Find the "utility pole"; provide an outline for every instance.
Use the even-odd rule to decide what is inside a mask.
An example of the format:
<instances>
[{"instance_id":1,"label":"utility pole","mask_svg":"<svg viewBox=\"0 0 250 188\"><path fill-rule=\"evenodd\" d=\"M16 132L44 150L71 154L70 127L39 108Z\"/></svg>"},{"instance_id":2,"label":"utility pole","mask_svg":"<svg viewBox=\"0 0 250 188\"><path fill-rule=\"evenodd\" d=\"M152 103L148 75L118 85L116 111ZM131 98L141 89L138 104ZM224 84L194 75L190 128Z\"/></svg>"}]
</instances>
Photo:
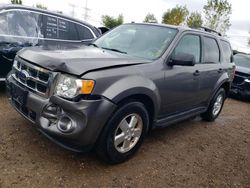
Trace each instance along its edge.
<instances>
[{"instance_id":1,"label":"utility pole","mask_svg":"<svg viewBox=\"0 0 250 188\"><path fill-rule=\"evenodd\" d=\"M90 10L88 7L88 0L85 0L85 7L83 7L85 11L84 17L84 21L88 21L87 20L89 16L88 13Z\"/></svg>"},{"instance_id":2,"label":"utility pole","mask_svg":"<svg viewBox=\"0 0 250 188\"><path fill-rule=\"evenodd\" d=\"M73 7L72 8L71 16L74 17L75 17L75 8L78 7L74 4L69 3L69 6Z\"/></svg>"}]
</instances>

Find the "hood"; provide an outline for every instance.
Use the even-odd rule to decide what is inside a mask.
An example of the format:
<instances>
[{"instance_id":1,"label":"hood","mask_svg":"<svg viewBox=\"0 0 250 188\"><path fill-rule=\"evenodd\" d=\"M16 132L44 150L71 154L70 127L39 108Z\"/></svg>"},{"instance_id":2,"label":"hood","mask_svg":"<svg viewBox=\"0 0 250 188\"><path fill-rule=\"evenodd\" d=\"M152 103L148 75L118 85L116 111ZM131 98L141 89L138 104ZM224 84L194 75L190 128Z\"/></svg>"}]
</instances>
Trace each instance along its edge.
<instances>
[{"instance_id":1,"label":"hood","mask_svg":"<svg viewBox=\"0 0 250 188\"><path fill-rule=\"evenodd\" d=\"M240 66L236 66L236 71L239 72L246 74L249 74L250 76L250 68Z\"/></svg>"},{"instance_id":2,"label":"hood","mask_svg":"<svg viewBox=\"0 0 250 188\"><path fill-rule=\"evenodd\" d=\"M22 50L18 53L18 57L19 57L27 61L49 70L54 71L58 71L67 73L79 76L91 71L102 69L118 67L124 66L128 66L147 63L152 61L139 58L132 57L128 55L101 49L99 48L87 46L84 46L76 48L62 48L64 49L43 47L27 48Z\"/></svg>"}]
</instances>

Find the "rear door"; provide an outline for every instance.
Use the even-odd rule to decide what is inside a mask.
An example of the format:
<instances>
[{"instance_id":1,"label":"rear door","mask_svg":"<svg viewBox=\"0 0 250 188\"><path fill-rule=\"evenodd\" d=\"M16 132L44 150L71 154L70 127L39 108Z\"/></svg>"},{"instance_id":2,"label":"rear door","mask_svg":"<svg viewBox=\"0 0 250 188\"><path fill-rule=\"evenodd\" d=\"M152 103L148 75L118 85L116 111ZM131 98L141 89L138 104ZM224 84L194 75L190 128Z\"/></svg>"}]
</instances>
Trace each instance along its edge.
<instances>
[{"instance_id":1,"label":"rear door","mask_svg":"<svg viewBox=\"0 0 250 188\"><path fill-rule=\"evenodd\" d=\"M207 36L203 36L202 39L202 50L203 54L202 58L202 62L198 67L200 74L200 79L197 100L201 101L201 102L204 106L212 94L216 85L216 84L223 73L222 63L222 54L218 41L215 37Z\"/></svg>"}]
</instances>

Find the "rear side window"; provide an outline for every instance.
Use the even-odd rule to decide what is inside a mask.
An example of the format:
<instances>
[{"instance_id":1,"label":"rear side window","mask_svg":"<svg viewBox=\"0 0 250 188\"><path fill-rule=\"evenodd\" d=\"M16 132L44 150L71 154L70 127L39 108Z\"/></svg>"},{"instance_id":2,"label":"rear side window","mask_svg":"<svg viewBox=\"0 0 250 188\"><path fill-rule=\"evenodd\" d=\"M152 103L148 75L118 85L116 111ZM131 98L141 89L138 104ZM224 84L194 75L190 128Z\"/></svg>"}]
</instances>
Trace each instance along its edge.
<instances>
[{"instance_id":1,"label":"rear side window","mask_svg":"<svg viewBox=\"0 0 250 188\"><path fill-rule=\"evenodd\" d=\"M206 37L204 37L204 63L219 63L220 61L220 52L218 44L216 40L212 38Z\"/></svg>"},{"instance_id":2,"label":"rear side window","mask_svg":"<svg viewBox=\"0 0 250 188\"><path fill-rule=\"evenodd\" d=\"M0 30L0 34L16 36L29 37L38 37L38 33L39 29L38 24L39 14L33 13L33 12L14 10L16 11L10 11L1 13L0 16L0 23L1 27Z\"/></svg>"},{"instance_id":3,"label":"rear side window","mask_svg":"<svg viewBox=\"0 0 250 188\"><path fill-rule=\"evenodd\" d=\"M94 37L90 30L86 27L81 25L77 24L77 28L79 35L80 40L92 40Z\"/></svg>"},{"instance_id":4,"label":"rear side window","mask_svg":"<svg viewBox=\"0 0 250 188\"><path fill-rule=\"evenodd\" d=\"M0 34L8 35L9 34L8 31L8 26L7 13L3 12L5 13L1 13L0 16L0 26L1 24L0 30Z\"/></svg>"},{"instance_id":5,"label":"rear side window","mask_svg":"<svg viewBox=\"0 0 250 188\"><path fill-rule=\"evenodd\" d=\"M43 15L43 24L44 38L55 39L59 38L58 37L58 19L55 17Z\"/></svg>"},{"instance_id":6,"label":"rear side window","mask_svg":"<svg viewBox=\"0 0 250 188\"><path fill-rule=\"evenodd\" d=\"M44 38L54 39L65 40L73 40L77 41L80 40L79 37L77 30L77 27L75 23L62 19L52 16L43 15L43 24Z\"/></svg>"},{"instance_id":7,"label":"rear side window","mask_svg":"<svg viewBox=\"0 0 250 188\"><path fill-rule=\"evenodd\" d=\"M232 53L232 49L231 48L230 43L229 43L225 41L221 41L223 53L224 55L224 61L228 63L231 62Z\"/></svg>"},{"instance_id":8,"label":"rear side window","mask_svg":"<svg viewBox=\"0 0 250 188\"><path fill-rule=\"evenodd\" d=\"M58 29L59 37L57 38L64 40L79 40L78 33L77 34L76 24L72 22L67 21L62 19L58 19Z\"/></svg>"},{"instance_id":9,"label":"rear side window","mask_svg":"<svg viewBox=\"0 0 250 188\"><path fill-rule=\"evenodd\" d=\"M174 51L174 55L176 55L180 53L185 54L187 54L194 55L196 64L197 63L200 62L201 51L200 42L200 37L196 35L185 35L180 41L178 45L177 46Z\"/></svg>"}]
</instances>

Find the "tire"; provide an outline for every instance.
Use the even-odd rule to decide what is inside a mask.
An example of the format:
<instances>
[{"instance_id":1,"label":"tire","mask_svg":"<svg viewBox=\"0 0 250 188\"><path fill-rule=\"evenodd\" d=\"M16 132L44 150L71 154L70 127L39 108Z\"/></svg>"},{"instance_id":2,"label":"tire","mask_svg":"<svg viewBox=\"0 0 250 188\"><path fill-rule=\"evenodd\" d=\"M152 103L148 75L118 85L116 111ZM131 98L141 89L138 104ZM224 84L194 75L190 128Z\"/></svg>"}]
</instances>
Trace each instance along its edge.
<instances>
[{"instance_id":1,"label":"tire","mask_svg":"<svg viewBox=\"0 0 250 188\"><path fill-rule=\"evenodd\" d=\"M96 148L96 152L99 157L105 161L111 164L116 164L121 163L127 160L133 156L137 151L140 147L147 133L149 126L149 116L148 112L145 107L141 102L131 101L127 101L126 104L120 105L109 121L107 123L104 129L101 134Z\"/></svg>"},{"instance_id":2,"label":"tire","mask_svg":"<svg viewBox=\"0 0 250 188\"><path fill-rule=\"evenodd\" d=\"M220 88L216 93L212 99L206 112L202 114L201 115L202 119L206 121L210 121L210 122L215 120L219 115L220 114L224 104L224 102L226 98L226 93L224 88Z\"/></svg>"}]
</instances>

